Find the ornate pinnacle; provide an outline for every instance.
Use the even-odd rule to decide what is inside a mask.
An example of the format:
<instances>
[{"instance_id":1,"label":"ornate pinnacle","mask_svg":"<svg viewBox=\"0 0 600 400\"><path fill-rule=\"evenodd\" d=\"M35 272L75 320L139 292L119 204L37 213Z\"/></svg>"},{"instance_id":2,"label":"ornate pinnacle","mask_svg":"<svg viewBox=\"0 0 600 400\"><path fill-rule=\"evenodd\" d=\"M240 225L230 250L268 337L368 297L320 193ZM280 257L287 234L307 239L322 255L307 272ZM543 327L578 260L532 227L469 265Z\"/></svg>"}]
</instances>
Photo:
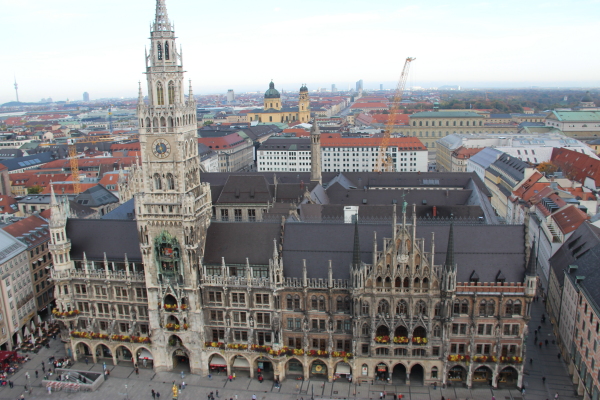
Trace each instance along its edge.
<instances>
[{"instance_id":1,"label":"ornate pinnacle","mask_svg":"<svg viewBox=\"0 0 600 400\"><path fill-rule=\"evenodd\" d=\"M166 5L165 0L157 0L156 7L156 11L155 20L153 28L154 31L171 31L171 24L168 17Z\"/></svg>"}]
</instances>

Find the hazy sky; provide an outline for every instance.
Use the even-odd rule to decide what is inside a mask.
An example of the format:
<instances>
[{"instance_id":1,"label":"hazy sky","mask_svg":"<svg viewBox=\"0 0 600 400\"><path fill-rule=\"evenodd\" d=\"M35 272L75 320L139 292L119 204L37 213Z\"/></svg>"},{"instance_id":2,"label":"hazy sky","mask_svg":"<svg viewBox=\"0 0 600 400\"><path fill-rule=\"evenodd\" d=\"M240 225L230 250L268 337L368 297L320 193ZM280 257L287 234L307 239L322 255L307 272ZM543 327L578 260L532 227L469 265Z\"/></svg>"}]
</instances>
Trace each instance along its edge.
<instances>
[{"instance_id":1,"label":"hazy sky","mask_svg":"<svg viewBox=\"0 0 600 400\"><path fill-rule=\"evenodd\" d=\"M466 86L600 86L600 54L595 43L599 33L600 0L537 1L533 0L478 1L332 0L273 1L257 0L167 0L168 11L183 49L184 64L196 94L224 92L230 87L237 92L266 89L273 78L278 89L297 90L305 81L310 90L335 83L340 90L360 79L364 80L365 89L394 86L407 56L415 57L408 84L424 86L455 84ZM138 80L144 80L144 48L149 42L149 24L154 18L155 0L0 0L0 25L5 37L0 65L0 103L14 100L13 73L18 77L20 101L37 101L46 96L55 100L80 99L86 90L93 99L104 97L136 97Z\"/></svg>"}]
</instances>

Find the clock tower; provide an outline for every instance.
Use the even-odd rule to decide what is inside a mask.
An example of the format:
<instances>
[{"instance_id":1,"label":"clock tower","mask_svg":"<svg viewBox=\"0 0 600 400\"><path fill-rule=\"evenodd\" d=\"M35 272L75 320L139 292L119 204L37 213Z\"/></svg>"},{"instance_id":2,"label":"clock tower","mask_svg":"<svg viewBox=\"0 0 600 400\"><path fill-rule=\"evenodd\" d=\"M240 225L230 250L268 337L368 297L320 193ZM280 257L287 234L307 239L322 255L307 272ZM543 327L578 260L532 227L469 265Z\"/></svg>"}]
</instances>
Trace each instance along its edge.
<instances>
[{"instance_id":1,"label":"clock tower","mask_svg":"<svg viewBox=\"0 0 600 400\"><path fill-rule=\"evenodd\" d=\"M173 343L172 334L177 331L178 354L185 355L192 361L201 357L190 357L194 350L190 343L204 343L200 292L198 286L200 268L211 211L211 194L208 184L201 184L197 137L196 104L190 83L187 98L184 89L184 74L181 50L177 51L175 34L168 17L165 0L157 0L155 20L151 26L151 46L145 57L148 100L146 104L140 84L137 110L142 164L141 173L137 174L135 201L135 209L142 255L144 263L153 354L165 352L168 343ZM173 367L173 355L164 353L154 357L156 370L167 370ZM200 369L200 365L190 365L192 371Z\"/></svg>"}]
</instances>

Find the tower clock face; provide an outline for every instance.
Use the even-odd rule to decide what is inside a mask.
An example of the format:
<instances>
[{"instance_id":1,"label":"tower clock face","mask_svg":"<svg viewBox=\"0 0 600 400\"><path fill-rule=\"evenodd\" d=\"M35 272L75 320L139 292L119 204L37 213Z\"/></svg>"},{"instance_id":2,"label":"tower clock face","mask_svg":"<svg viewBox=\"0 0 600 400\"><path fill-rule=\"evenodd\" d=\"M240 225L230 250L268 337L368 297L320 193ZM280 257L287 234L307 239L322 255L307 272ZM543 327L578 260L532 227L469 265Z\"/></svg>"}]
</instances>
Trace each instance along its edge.
<instances>
[{"instance_id":1,"label":"tower clock face","mask_svg":"<svg viewBox=\"0 0 600 400\"><path fill-rule=\"evenodd\" d=\"M163 159L167 157L170 153L171 149L170 145L168 141L164 139L158 139L153 142L152 147L153 154L158 158Z\"/></svg>"}]
</instances>

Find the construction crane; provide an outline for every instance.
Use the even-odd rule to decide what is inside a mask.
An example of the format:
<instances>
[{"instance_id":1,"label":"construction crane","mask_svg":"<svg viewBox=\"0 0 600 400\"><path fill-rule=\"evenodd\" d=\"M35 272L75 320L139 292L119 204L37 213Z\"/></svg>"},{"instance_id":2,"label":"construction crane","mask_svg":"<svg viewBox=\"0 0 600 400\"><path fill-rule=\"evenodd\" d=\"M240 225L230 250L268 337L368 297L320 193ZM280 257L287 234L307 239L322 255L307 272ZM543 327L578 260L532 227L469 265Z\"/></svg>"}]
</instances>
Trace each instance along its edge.
<instances>
[{"instance_id":1,"label":"construction crane","mask_svg":"<svg viewBox=\"0 0 600 400\"><path fill-rule=\"evenodd\" d=\"M388 118L379 151L375 171L378 172L391 172L393 165L392 158L387 152L392 132L397 121L397 117L400 112L402 98L409 70L410 63L417 58L407 57L399 80L397 86Z\"/></svg>"},{"instance_id":2,"label":"construction crane","mask_svg":"<svg viewBox=\"0 0 600 400\"><path fill-rule=\"evenodd\" d=\"M77 153L77 149L76 144L81 143L90 143L94 144L98 142L105 141L114 141L114 138L104 136L100 137L93 138L89 140L77 141L72 138L67 140L69 154L69 158L73 183L73 190L75 195L78 195L81 191L79 168ZM39 146L51 146L56 145L55 143L44 143Z\"/></svg>"}]
</instances>

